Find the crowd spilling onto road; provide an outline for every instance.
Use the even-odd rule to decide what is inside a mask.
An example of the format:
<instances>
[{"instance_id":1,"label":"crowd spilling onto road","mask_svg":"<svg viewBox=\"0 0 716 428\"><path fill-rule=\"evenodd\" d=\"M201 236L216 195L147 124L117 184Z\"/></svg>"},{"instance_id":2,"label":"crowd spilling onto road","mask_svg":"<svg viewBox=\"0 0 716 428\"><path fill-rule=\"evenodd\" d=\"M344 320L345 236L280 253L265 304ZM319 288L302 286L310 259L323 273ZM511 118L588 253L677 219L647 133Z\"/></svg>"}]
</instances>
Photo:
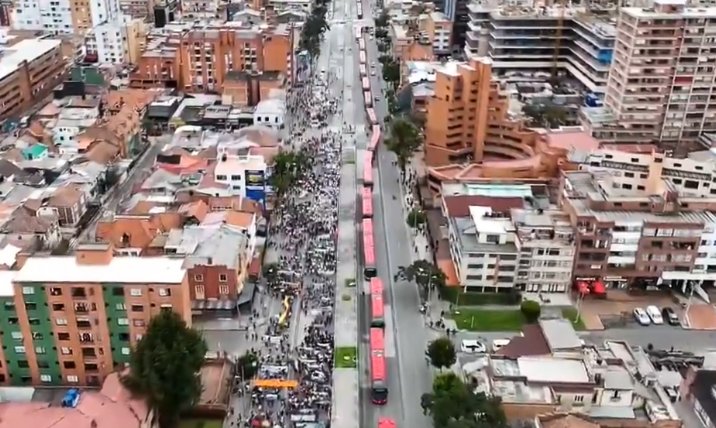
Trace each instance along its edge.
<instances>
[{"instance_id":1,"label":"crowd spilling onto road","mask_svg":"<svg viewBox=\"0 0 716 428\"><path fill-rule=\"evenodd\" d=\"M289 133L293 136L284 149L302 152L310 164L295 185L277 201L273 211L266 246L277 253L276 273L266 285L266 292L281 303L279 313L271 313L255 349L251 350L259 357L257 379L287 382L249 382L242 378L238 392L245 395L246 409L232 409L233 426L301 427L316 422L326 422L330 417L332 393L333 330L340 165L342 142L340 133L324 128L310 129L310 121L318 117L326 124L336 112L337 99L330 99L326 90L326 82L319 76L316 87L309 83L293 91L287 102L289 113L297 116Z\"/></svg>"}]
</instances>

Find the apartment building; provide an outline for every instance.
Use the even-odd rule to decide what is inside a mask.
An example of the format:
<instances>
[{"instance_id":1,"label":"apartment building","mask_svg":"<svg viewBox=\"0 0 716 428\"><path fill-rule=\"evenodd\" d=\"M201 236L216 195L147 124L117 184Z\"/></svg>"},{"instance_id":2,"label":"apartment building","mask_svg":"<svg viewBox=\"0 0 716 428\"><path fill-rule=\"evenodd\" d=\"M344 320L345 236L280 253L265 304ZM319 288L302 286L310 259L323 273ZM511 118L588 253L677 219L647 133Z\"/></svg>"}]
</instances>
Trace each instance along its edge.
<instances>
[{"instance_id":1,"label":"apartment building","mask_svg":"<svg viewBox=\"0 0 716 428\"><path fill-rule=\"evenodd\" d=\"M655 0L652 7L645 8L629 7L620 9L614 61L609 76L603 108L584 109L583 120L595 137L603 141L634 143L658 142L675 145L696 142L702 133L716 131L716 98L711 93L714 82L714 66L716 51L712 50L716 25L716 7L688 7L683 0Z\"/></svg>"},{"instance_id":2,"label":"apartment building","mask_svg":"<svg viewBox=\"0 0 716 428\"><path fill-rule=\"evenodd\" d=\"M180 314L187 323L191 325L191 306L183 259L126 257L115 257L110 244L79 245L75 256L34 256L27 258L18 272L3 272L3 285L0 308L0 321L4 333L1 339L3 343L1 375L5 384L18 385L81 385L96 386L120 364L128 362L131 347L145 334L151 317L163 310L173 310Z\"/></svg>"},{"instance_id":3,"label":"apartment building","mask_svg":"<svg viewBox=\"0 0 716 428\"><path fill-rule=\"evenodd\" d=\"M597 13L588 13L584 8L540 5L534 6L520 2L506 6L486 0L474 0L469 7L469 20L465 48L466 56L487 55L493 59L493 69L501 74L518 71L540 72L551 72L556 62L558 69L579 81L587 90L597 93L605 93L616 34L613 18L616 12L604 8Z\"/></svg>"},{"instance_id":4,"label":"apartment building","mask_svg":"<svg viewBox=\"0 0 716 428\"><path fill-rule=\"evenodd\" d=\"M85 31L103 23L116 21L120 16L119 0L97 0L93 1L81 0L55 0L51 1L31 0L22 0L16 3L13 12L12 23L13 29L43 31L52 34L76 34L83 35Z\"/></svg>"},{"instance_id":5,"label":"apartment building","mask_svg":"<svg viewBox=\"0 0 716 428\"><path fill-rule=\"evenodd\" d=\"M220 18L220 8L221 2L218 0L181 0L180 5L183 17L194 19L209 19Z\"/></svg>"},{"instance_id":6,"label":"apartment building","mask_svg":"<svg viewBox=\"0 0 716 428\"><path fill-rule=\"evenodd\" d=\"M140 57L145 33L145 23L140 19L131 17L127 15L121 15L118 20L100 24L87 31L85 38L86 59L92 59L101 64L136 64Z\"/></svg>"},{"instance_id":7,"label":"apartment building","mask_svg":"<svg viewBox=\"0 0 716 428\"><path fill-rule=\"evenodd\" d=\"M18 117L26 109L49 94L64 77L67 65L61 51L61 41L49 39L26 39L7 47L0 58L0 120L13 116Z\"/></svg>"},{"instance_id":8,"label":"apartment building","mask_svg":"<svg viewBox=\"0 0 716 428\"><path fill-rule=\"evenodd\" d=\"M487 185L470 189L474 192L501 196L486 196L477 194L448 196L442 196L442 209L447 225L450 254L459 283L472 291L483 292L499 292L515 288L528 292L565 292L571 289L574 248L573 229L566 214L539 197L527 186L512 186Z\"/></svg>"},{"instance_id":9,"label":"apartment building","mask_svg":"<svg viewBox=\"0 0 716 428\"><path fill-rule=\"evenodd\" d=\"M658 178L658 161L647 171L625 171L623 176L609 177L610 171L574 171L565 173L562 184L561 203L564 210L569 213L573 225L576 229L576 251L574 277L579 280L591 281L600 279L608 287L644 287L664 285L683 287L688 283L709 285L716 279L715 252L713 237L716 226L716 216L700 207L714 200L679 194L678 190L669 181ZM647 185L637 184L643 174L647 176Z\"/></svg>"},{"instance_id":10,"label":"apartment building","mask_svg":"<svg viewBox=\"0 0 716 428\"><path fill-rule=\"evenodd\" d=\"M433 12L425 15L425 19L421 21L423 28L432 44L432 50L434 55L439 56L449 55L451 51L451 45L453 24L451 20L446 17L442 12Z\"/></svg>"},{"instance_id":11,"label":"apartment building","mask_svg":"<svg viewBox=\"0 0 716 428\"><path fill-rule=\"evenodd\" d=\"M284 24L274 27L250 26L239 23L218 21L206 24L190 22L171 23L163 28L150 32L146 49L141 56L134 71L130 74L130 84L134 87L154 87L158 86L175 87L191 92L220 91L228 74L233 71L278 72L285 76L289 76L292 50L291 45L292 39L289 27Z\"/></svg>"}]
</instances>

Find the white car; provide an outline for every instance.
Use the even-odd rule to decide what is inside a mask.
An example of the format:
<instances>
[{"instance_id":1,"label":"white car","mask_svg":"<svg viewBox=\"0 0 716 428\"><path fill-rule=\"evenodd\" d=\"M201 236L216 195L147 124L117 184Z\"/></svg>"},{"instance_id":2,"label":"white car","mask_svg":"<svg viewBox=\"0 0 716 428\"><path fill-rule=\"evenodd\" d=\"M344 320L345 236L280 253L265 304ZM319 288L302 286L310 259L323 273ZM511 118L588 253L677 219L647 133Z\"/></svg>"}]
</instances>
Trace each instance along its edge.
<instances>
[{"instance_id":1,"label":"white car","mask_svg":"<svg viewBox=\"0 0 716 428\"><path fill-rule=\"evenodd\" d=\"M371 75L374 76L376 75L376 71L375 70L371 70Z\"/></svg>"},{"instance_id":2,"label":"white car","mask_svg":"<svg viewBox=\"0 0 716 428\"><path fill-rule=\"evenodd\" d=\"M646 326L651 324L651 320L644 309L638 307L633 310L633 315L637 322L642 325Z\"/></svg>"},{"instance_id":3,"label":"white car","mask_svg":"<svg viewBox=\"0 0 716 428\"><path fill-rule=\"evenodd\" d=\"M653 305L651 305L646 308L646 312L652 323L656 325L660 325L664 323L664 320L660 311L659 308Z\"/></svg>"},{"instance_id":4,"label":"white car","mask_svg":"<svg viewBox=\"0 0 716 428\"><path fill-rule=\"evenodd\" d=\"M496 353L501 349L510 343L510 339L496 339L492 341L492 353Z\"/></svg>"},{"instance_id":5,"label":"white car","mask_svg":"<svg viewBox=\"0 0 716 428\"><path fill-rule=\"evenodd\" d=\"M484 344L476 340L462 340L461 345L461 352L470 354L481 353L486 353L486 348Z\"/></svg>"}]
</instances>

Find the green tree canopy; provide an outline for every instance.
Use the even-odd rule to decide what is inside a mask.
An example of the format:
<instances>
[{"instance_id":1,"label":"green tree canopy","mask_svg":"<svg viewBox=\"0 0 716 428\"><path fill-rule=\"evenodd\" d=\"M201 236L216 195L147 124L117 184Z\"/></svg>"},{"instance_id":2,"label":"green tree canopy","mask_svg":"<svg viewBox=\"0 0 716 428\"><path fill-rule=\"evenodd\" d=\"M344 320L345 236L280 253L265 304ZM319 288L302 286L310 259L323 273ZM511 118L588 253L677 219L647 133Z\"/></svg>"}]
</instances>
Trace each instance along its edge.
<instances>
[{"instance_id":1,"label":"green tree canopy","mask_svg":"<svg viewBox=\"0 0 716 428\"><path fill-rule=\"evenodd\" d=\"M388 26L390 18L387 9L383 9L380 14L376 19L375 17L375 26L378 28L383 28Z\"/></svg>"},{"instance_id":2,"label":"green tree canopy","mask_svg":"<svg viewBox=\"0 0 716 428\"><path fill-rule=\"evenodd\" d=\"M568 120L568 112L566 108L558 105L536 104L530 104L524 106L522 110L524 114L530 118L529 125L536 127L543 127L548 129L557 128L567 124Z\"/></svg>"},{"instance_id":3,"label":"green tree canopy","mask_svg":"<svg viewBox=\"0 0 716 428\"><path fill-rule=\"evenodd\" d=\"M415 282L424 296L428 295L429 290L444 287L446 282L446 276L443 271L432 263L426 260L418 260L407 266L400 266L398 269L397 278Z\"/></svg>"},{"instance_id":4,"label":"green tree canopy","mask_svg":"<svg viewBox=\"0 0 716 428\"><path fill-rule=\"evenodd\" d=\"M416 208L411 210L408 214L407 219L407 223L410 227L415 228L423 224L427 221L427 216L424 211Z\"/></svg>"},{"instance_id":5,"label":"green tree canopy","mask_svg":"<svg viewBox=\"0 0 716 428\"><path fill-rule=\"evenodd\" d=\"M270 183L276 193L279 197L284 195L291 187L295 185L297 181L308 169L310 165L308 157L302 152L297 152L281 151L274 159L274 165L270 179Z\"/></svg>"},{"instance_id":6,"label":"green tree canopy","mask_svg":"<svg viewBox=\"0 0 716 428\"><path fill-rule=\"evenodd\" d=\"M429 394L423 394L420 404L426 406L433 418L433 427L438 428L507 428L508 426L504 412L501 407L499 399L487 397L484 393L475 393L470 386L466 384L457 376L453 373L446 373L436 377L433 383L433 391Z\"/></svg>"},{"instance_id":7,"label":"green tree canopy","mask_svg":"<svg viewBox=\"0 0 716 428\"><path fill-rule=\"evenodd\" d=\"M418 128L408 119L400 117L396 117L391 121L389 129L388 136L385 140L385 144L388 149L396 154L399 166L401 171L405 171L406 166L415 152L419 150L422 146L423 138Z\"/></svg>"},{"instance_id":8,"label":"green tree canopy","mask_svg":"<svg viewBox=\"0 0 716 428\"><path fill-rule=\"evenodd\" d=\"M172 428L177 426L180 414L192 408L197 402L202 391L202 386L199 374L207 351L207 346L199 332L187 326L184 320L174 311L162 311L150 321L146 333L133 350L130 359L130 373L122 378L124 385L133 393L147 401L149 407L155 411L161 428Z\"/></svg>"},{"instance_id":9,"label":"green tree canopy","mask_svg":"<svg viewBox=\"0 0 716 428\"><path fill-rule=\"evenodd\" d=\"M394 91L400 81L400 66L398 62L392 59L391 61L384 63L382 70L382 76L385 81L391 85Z\"/></svg>"},{"instance_id":10,"label":"green tree canopy","mask_svg":"<svg viewBox=\"0 0 716 428\"><path fill-rule=\"evenodd\" d=\"M431 365L439 369L451 367L456 361L456 353L454 345L448 337L441 337L429 343L427 354L430 359Z\"/></svg>"},{"instance_id":11,"label":"green tree canopy","mask_svg":"<svg viewBox=\"0 0 716 428\"><path fill-rule=\"evenodd\" d=\"M539 319L541 312L541 308L538 302L531 300L525 300L520 304L520 309L526 320L530 323L535 323Z\"/></svg>"},{"instance_id":12,"label":"green tree canopy","mask_svg":"<svg viewBox=\"0 0 716 428\"><path fill-rule=\"evenodd\" d=\"M260 362L259 357L255 354L248 351L237 360L237 366L239 370L239 374L242 378L242 380L246 380L250 379L254 377L258 371Z\"/></svg>"}]
</instances>

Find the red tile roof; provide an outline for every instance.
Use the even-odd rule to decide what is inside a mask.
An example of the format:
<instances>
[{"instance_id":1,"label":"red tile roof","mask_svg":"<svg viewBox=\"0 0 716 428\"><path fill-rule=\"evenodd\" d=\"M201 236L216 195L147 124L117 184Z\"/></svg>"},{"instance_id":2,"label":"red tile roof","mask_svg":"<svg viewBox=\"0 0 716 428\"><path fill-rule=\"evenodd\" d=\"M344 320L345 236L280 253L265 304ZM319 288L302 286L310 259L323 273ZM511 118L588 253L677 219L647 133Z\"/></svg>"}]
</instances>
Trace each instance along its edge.
<instances>
[{"instance_id":1,"label":"red tile roof","mask_svg":"<svg viewBox=\"0 0 716 428\"><path fill-rule=\"evenodd\" d=\"M446 196L443 198L450 217L467 217L470 215L469 210L470 206L476 206L489 207L496 212L508 212L513 208L520 208L524 207L524 199L515 197L493 197L466 195L459 195L457 196Z\"/></svg>"},{"instance_id":2,"label":"red tile roof","mask_svg":"<svg viewBox=\"0 0 716 428\"><path fill-rule=\"evenodd\" d=\"M512 359L516 359L525 356L536 356L549 355L551 351L540 326L536 324L529 324L522 327L522 336L516 336L511 339L509 343L498 351L497 354Z\"/></svg>"}]
</instances>

